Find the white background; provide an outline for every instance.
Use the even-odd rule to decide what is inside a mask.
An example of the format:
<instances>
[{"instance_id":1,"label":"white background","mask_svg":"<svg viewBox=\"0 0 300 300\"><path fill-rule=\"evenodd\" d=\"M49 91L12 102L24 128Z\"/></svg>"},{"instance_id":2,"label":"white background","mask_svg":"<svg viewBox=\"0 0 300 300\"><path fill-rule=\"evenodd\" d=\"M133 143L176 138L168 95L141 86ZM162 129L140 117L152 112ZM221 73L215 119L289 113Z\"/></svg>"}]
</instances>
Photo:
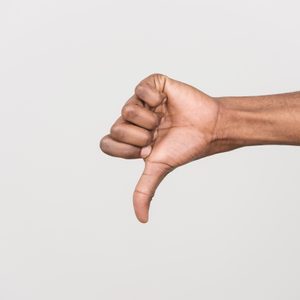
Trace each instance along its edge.
<instances>
[{"instance_id":1,"label":"white background","mask_svg":"<svg viewBox=\"0 0 300 300\"><path fill-rule=\"evenodd\" d=\"M138 82L153 72L163 73L194 86L213 96L267 94L299 90L300 50L299 1L276 1L200 0L106 1L36 0L18 1L2 0L0 4L0 267L0 300L64 300L69 299L142 300L199 300L253 300L300 299L300 208L299 183L300 149L292 146L254 146L212 156L177 169L164 180L153 199L149 224L143 225L135 220L132 205L132 193L143 166L143 161L113 158L101 153L98 146L100 138L106 134Z\"/></svg>"}]
</instances>

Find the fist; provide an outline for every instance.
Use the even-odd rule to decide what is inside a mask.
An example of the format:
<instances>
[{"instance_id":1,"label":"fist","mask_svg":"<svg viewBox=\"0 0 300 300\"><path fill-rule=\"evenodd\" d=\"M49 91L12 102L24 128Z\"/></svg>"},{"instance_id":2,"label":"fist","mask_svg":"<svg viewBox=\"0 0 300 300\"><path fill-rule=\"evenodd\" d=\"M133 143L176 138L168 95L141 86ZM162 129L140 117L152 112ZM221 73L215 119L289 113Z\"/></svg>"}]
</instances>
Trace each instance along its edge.
<instances>
[{"instance_id":1,"label":"fist","mask_svg":"<svg viewBox=\"0 0 300 300\"><path fill-rule=\"evenodd\" d=\"M214 153L214 146L216 139L216 130L219 111L219 105L218 101L195 88L185 83L173 79L163 74L152 74L141 81L136 87L133 95L121 109L121 115L110 128L110 133L102 138L100 142L100 150L109 155L128 159L139 158L144 160L145 164L144 170L137 184L133 194L133 202L135 213L139 221L143 223L147 223L150 203L158 186L165 176L179 166L200 158Z\"/></svg>"}]
</instances>

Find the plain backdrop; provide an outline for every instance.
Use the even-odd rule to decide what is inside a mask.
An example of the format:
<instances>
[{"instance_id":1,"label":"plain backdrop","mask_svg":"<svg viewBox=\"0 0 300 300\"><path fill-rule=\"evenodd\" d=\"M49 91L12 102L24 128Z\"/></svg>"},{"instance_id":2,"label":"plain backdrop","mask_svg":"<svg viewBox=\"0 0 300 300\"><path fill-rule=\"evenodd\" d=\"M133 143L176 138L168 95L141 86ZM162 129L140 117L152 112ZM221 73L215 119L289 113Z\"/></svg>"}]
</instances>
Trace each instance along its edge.
<instances>
[{"instance_id":1,"label":"plain backdrop","mask_svg":"<svg viewBox=\"0 0 300 300\"><path fill-rule=\"evenodd\" d=\"M298 0L273 1L159 0L146 1L82 0L21 1L1 0L0 5L0 268L0 300L77 300L81 299L98 300L199 300L254 300L300 299L300 209L299 182L300 148L289 146L253 146L205 158L177 169L162 182L152 202L149 224L140 224L135 218L132 205L132 192L143 168L143 161L108 157L99 150L99 141L119 115L122 106L133 93L136 84L146 76L158 72L195 86L213 96L272 94L299 90L300 50L300 5Z\"/></svg>"}]
</instances>

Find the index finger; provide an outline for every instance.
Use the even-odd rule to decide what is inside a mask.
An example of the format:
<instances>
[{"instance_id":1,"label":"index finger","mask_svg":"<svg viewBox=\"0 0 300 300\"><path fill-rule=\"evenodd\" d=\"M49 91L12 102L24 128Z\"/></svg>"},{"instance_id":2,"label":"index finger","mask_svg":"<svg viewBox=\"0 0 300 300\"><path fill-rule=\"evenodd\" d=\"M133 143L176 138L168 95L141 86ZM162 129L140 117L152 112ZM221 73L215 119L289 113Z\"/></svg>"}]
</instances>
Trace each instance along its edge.
<instances>
[{"instance_id":1,"label":"index finger","mask_svg":"<svg viewBox=\"0 0 300 300\"><path fill-rule=\"evenodd\" d=\"M161 74L152 74L143 80L136 86L135 90L135 94L138 98L142 100L151 107L155 107L161 104L163 101L167 96L165 92L164 93L164 88L166 80L165 76Z\"/></svg>"}]
</instances>

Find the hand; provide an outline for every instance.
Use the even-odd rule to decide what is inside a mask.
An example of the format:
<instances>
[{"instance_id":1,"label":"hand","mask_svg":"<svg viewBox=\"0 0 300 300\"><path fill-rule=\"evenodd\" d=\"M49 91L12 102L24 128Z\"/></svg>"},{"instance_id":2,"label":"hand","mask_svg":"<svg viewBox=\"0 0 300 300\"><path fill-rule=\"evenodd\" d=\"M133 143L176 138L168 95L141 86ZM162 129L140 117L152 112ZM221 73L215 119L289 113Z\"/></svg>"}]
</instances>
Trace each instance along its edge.
<instances>
[{"instance_id":1,"label":"hand","mask_svg":"<svg viewBox=\"0 0 300 300\"><path fill-rule=\"evenodd\" d=\"M125 158L143 158L146 166L136 186L133 197L133 202L136 216L140 222L144 223L148 222L148 214L150 203L159 184L165 176L179 166L208 155L214 153L213 146L215 138L215 132L219 111L219 105L218 101L193 87L162 74L152 74L143 80L136 86L134 95L129 99L122 109L120 116L111 128L110 133L101 139L100 146L101 150L110 155Z\"/></svg>"}]
</instances>

